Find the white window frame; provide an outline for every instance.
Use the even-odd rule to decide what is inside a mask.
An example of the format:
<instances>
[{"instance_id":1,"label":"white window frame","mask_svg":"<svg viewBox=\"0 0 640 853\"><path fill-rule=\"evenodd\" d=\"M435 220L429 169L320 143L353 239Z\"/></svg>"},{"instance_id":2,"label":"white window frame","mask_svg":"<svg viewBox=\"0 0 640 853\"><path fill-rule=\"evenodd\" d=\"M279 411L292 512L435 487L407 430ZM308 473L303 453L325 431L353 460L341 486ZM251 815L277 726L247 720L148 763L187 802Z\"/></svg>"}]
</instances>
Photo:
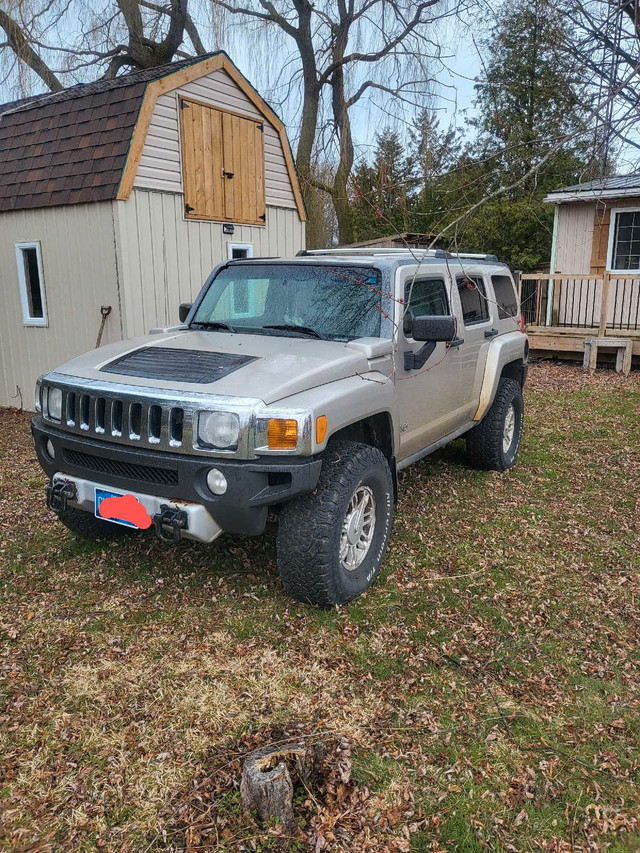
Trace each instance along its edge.
<instances>
[{"instance_id":1,"label":"white window frame","mask_svg":"<svg viewBox=\"0 0 640 853\"><path fill-rule=\"evenodd\" d=\"M23 318L23 325L28 326L37 326L44 327L48 326L48 319L46 299L46 292L42 260L41 245L39 241L29 241L15 243L15 250ZM29 308L28 286L25 271L23 249L35 249L37 261L43 317L32 317Z\"/></svg>"},{"instance_id":2,"label":"white window frame","mask_svg":"<svg viewBox=\"0 0 640 853\"><path fill-rule=\"evenodd\" d=\"M607 256L606 271L614 273L621 273L624 275L636 273L640 273L640 267L633 269L626 269L618 270L613 267L614 257L614 237L616 230L616 224L615 219L619 213L640 213L640 207L618 207L610 209L610 217Z\"/></svg>"},{"instance_id":3,"label":"white window frame","mask_svg":"<svg viewBox=\"0 0 640 853\"><path fill-rule=\"evenodd\" d=\"M231 298L231 306L235 317L250 317L255 315L254 295L251 290L248 295L248 311L244 313L237 313L235 310L235 287L232 287ZM246 258L253 258L253 244L249 243L242 243L228 242L227 247L228 259L233 260L233 250L238 249L247 250Z\"/></svg>"},{"instance_id":4,"label":"white window frame","mask_svg":"<svg viewBox=\"0 0 640 853\"><path fill-rule=\"evenodd\" d=\"M249 243L240 243L228 242L227 247L228 259L233 259L233 250L236 249L246 250L247 252L246 258L253 258L253 244Z\"/></svg>"}]
</instances>

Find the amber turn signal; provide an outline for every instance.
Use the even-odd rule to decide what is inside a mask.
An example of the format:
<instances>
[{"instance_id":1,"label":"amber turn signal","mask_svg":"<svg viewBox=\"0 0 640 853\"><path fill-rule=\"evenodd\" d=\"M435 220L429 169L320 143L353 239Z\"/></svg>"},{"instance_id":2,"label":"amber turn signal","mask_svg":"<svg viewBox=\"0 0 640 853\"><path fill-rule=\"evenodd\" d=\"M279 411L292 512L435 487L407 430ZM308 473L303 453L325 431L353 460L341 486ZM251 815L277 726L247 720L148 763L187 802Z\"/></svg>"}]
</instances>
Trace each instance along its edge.
<instances>
[{"instance_id":1,"label":"amber turn signal","mask_svg":"<svg viewBox=\"0 0 640 853\"><path fill-rule=\"evenodd\" d=\"M267 444L270 449L285 449L290 450L297 448L298 434L298 428L297 421L293 419L270 419L268 423L267 438Z\"/></svg>"},{"instance_id":2,"label":"amber turn signal","mask_svg":"<svg viewBox=\"0 0 640 853\"><path fill-rule=\"evenodd\" d=\"M322 415L318 417L316 421L316 444L322 444L326 436L327 430L327 416Z\"/></svg>"}]
</instances>

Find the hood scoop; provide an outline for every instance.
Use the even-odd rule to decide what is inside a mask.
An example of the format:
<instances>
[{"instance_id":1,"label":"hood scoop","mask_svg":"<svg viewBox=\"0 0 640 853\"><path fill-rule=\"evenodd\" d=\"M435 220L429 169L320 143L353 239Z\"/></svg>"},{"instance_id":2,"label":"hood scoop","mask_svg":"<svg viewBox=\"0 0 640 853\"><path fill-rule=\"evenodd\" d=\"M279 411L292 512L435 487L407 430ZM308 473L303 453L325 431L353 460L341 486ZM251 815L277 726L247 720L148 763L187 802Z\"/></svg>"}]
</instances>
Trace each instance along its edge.
<instances>
[{"instance_id":1,"label":"hood scoop","mask_svg":"<svg viewBox=\"0 0 640 853\"><path fill-rule=\"evenodd\" d=\"M101 368L101 372L159 380L197 384L207 384L217 381L256 359L255 357L224 353L153 346L148 346L128 353L110 362Z\"/></svg>"}]
</instances>

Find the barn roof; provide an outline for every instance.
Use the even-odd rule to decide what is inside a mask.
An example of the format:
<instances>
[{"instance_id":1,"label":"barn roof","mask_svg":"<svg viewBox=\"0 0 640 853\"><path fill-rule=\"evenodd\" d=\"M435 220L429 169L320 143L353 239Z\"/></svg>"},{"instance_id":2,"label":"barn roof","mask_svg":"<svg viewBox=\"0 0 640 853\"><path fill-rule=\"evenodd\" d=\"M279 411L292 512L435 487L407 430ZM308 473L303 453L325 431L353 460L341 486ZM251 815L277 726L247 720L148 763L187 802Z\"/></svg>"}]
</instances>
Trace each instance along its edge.
<instances>
[{"instance_id":1,"label":"barn roof","mask_svg":"<svg viewBox=\"0 0 640 853\"><path fill-rule=\"evenodd\" d=\"M58 92L39 95L0 105L0 212L127 198L131 190L149 122L158 95L222 67L240 85L256 106L279 131L300 214L304 219L304 208L284 126L276 115L241 74L223 51L205 55L109 79L73 86Z\"/></svg>"},{"instance_id":2,"label":"barn roof","mask_svg":"<svg viewBox=\"0 0 640 853\"><path fill-rule=\"evenodd\" d=\"M571 201L617 198L640 196L640 172L623 175L605 176L586 182L562 188L547 195L544 201L551 203L559 203Z\"/></svg>"}]
</instances>

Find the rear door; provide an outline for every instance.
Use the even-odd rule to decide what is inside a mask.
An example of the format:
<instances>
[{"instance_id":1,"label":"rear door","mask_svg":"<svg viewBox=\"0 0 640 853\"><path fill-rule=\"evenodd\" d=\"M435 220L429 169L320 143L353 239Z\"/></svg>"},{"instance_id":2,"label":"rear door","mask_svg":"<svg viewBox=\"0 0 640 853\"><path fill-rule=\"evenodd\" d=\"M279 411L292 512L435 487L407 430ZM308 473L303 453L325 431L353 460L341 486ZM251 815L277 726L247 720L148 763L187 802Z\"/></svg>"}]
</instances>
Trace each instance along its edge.
<instances>
[{"instance_id":1,"label":"rear door","mask_svg":"<svg viewBox=\"0 0 640 853\"><path fill-rule=\"evenodd\" d=\"M486 354L492 338L499 333L494 321L495 308L487 279L481 269L465 268L464 272L460 271L456 275L455 289L459 301L462 324L459 328L458 335L465 342L457 349L461 372L460 389L461 394L460 403L463 420L473 417L477 408L478 398L486 361Z\"/></svg>"}]
</instances>

